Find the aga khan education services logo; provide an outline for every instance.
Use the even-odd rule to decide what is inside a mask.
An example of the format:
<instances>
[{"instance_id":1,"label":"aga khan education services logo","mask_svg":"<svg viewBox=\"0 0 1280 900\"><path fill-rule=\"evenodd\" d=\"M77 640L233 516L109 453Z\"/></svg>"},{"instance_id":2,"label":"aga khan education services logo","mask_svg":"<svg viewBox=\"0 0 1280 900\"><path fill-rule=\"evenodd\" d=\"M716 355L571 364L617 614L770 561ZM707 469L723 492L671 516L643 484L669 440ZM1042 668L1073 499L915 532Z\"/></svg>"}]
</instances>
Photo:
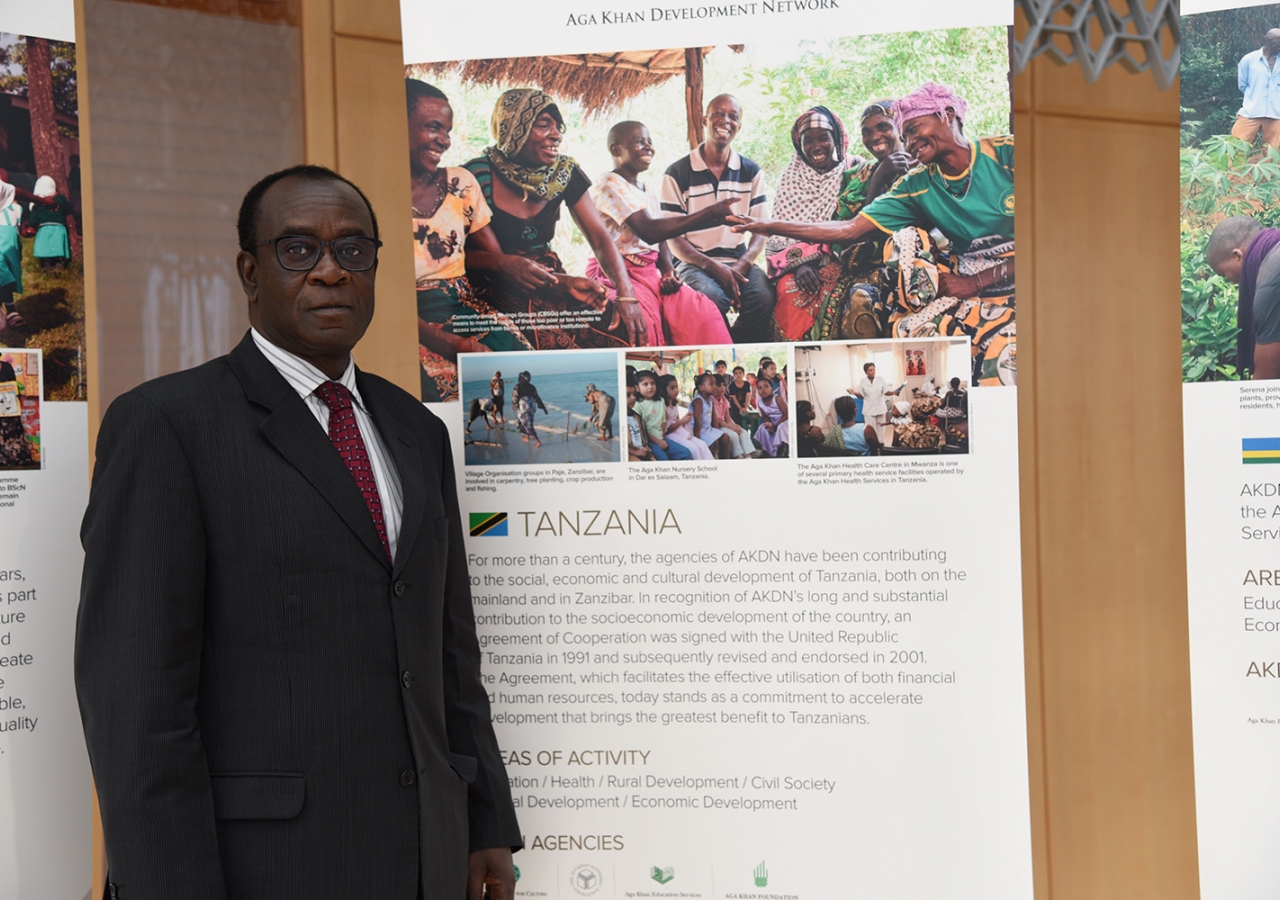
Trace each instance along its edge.
<instances>
[{"instance_id":1,"label":"aga khan education services logo","mask_svg":"<svg viewBox=\"0 0 1280 900\"><path fill-rule=\"evenodd\" d=\"M487 537L508 536L509 521L507 512L471 512L469 516L469 532L471 537Z\"/></svg>"},{"instance_id":2,"label":"aga khan education services logo","mask_svg":"<svg viewBox=\"0 0 1280 900\"><path fill-rule=\"evenodd\" d=\"M581 896L591 896L598 893L603 883L603 877L600 869L590 864L582 864L573 869L570 875L570 884L574 891Z\"/></svg>"},{"instance_id":3,"label":"aga khan education services logo","mask_svg":"<svg viewBox=\"0 0 1280 900\"><path fill-rule=\"evenodd\" d=\"M675 875L673 867L666 867L652 866L650 875L651 879L659 884L665 885L674 879Z\"/></svg>"}]
</instances>

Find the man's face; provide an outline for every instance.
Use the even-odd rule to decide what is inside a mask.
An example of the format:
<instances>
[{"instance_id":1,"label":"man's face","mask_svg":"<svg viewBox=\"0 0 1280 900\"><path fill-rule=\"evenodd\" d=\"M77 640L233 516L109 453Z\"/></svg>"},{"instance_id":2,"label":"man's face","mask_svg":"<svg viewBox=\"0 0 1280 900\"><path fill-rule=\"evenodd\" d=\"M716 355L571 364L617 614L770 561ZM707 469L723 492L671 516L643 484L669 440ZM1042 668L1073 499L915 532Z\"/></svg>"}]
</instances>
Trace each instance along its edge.
<instances>
[{"instance_id":1,"label":"man's face","mask_svg":"<svg viewBox=\"0 0 1280 900\"><path fill-rule=\"evenodd\" d=\"M707 141L718 148L728 148L740 129L742 116L742 109L735 99L729 96L721 96L714 99L708 107L704 122L707 133Z\"/></svg>"},{"instance_id":2,"label":"man's face","mask_svg":"<svg viewBox=\"0 0 1280 900\"><path fill-rule=\"evenodd\" d=\"M308 271L290 271L280 265L273 245L238 254L237 263L242 285L249 300L249 320L269 341L309 361L347 355L366 331L373 315L376 265L368 271L350 272L338 265L331 248L325 248L315 266ZM284 235L298 235L330 240L350 236L373 238L372 219L364 202L351 186L332 179L316 180L288 177L271 186L262 199L254 243L261 244Z\"/></svg>"},{"instance_id":3,"label":"man's face","mask_svg":"<svg viewBox=\"0 0 1280 900\"><path fill-rule=\"evenodd\" d=\"M1244 260L1244 251L1239 248L1233 248L1226 257L1210 262L1211 268L1218 274L1234 284L1238 284Z\"/></svg>"},{"instance_id":4,"label":"man's face","mask_svg":"<svg viewBox=\"0 0 1280 900\"><path fill-rule=\"evenodd\" d=\"M1274 56L1280 53L1280 29L1272 29L1265 34L1264 39L1264 51L1270 56Z\"/></svg>"},{"instance_id":5,"label":"man's face","mask_svg":"<svg viewBox=\"0 0 1280 900\"><path fill-rule=\"evenodd\" d=\"M865 370L866 377L870 380L874 380L876 373L876 368L873 364Z\"/></svg>"}]
</instances>

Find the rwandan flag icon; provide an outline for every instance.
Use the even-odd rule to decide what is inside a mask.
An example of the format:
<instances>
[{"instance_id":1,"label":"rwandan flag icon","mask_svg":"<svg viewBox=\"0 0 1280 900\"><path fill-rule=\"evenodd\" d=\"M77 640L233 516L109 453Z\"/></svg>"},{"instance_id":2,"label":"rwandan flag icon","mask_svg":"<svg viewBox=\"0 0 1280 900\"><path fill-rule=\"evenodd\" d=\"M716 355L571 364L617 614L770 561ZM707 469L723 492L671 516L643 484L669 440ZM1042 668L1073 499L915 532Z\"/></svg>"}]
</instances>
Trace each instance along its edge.
<instances>
[{"instance_id":1,"label":"rwandan flag icon","mask_svg":"<svg viewBox=\"0 0 1280 900\"><path fill-rule=\"evenodd\" d=\"M476 537L481 536L508 536L508 517L506 512L483 512L481 513L469 513L470 536Z\"/></svg>"},{"instance_id":2,"label":"rwandan flag icon","mask_svg":"<svg viewBox=\"0 0 1280 900\"><path fill-rule=\"evenodd\" d=\"M1280 437L1273 437L1269 438L1242 438L1242 463L1247 464L1280 464Z\"/></svg>"}]
</instances>

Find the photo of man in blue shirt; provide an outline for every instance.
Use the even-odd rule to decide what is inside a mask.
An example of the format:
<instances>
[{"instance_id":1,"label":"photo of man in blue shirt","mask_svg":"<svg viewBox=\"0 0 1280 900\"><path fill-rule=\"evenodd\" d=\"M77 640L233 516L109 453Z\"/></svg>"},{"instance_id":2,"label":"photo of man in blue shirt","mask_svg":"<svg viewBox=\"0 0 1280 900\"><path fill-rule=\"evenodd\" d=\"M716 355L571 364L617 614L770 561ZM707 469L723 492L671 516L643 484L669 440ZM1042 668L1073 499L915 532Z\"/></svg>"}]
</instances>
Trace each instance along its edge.
<instances>
[{"instance_id":1,"label":"photo of man in blue shirt","mask_svg":"<svg viewBox=\"0 0 1280 900\"><path fill-rule=\"evenodd\" d=\"M1243 97L1243 103L1231 132L1233 136L1252 143L1261 130L1264 143L1280 149L1280 72L1275 63L1280 50L1280 28L1274 28L1265 33L1263 47L1244 56L1238 64L1238 84Z\"/></svg>"}]
</instances>

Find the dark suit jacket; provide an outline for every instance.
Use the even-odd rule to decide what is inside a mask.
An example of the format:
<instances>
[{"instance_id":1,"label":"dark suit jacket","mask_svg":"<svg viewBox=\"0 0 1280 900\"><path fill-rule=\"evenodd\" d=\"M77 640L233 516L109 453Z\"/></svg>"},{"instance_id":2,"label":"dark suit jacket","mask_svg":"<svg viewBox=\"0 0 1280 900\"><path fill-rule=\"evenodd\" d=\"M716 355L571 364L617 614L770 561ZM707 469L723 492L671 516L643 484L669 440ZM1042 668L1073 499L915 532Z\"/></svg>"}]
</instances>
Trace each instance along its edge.
<instances>
[{"instance_id":1,"label":"dark suit jacket","mask_svg":"<svg viewBox=\"0 0 1280 900\"><path fill-rule=\"evenodd\" d=\"M81 532L86 555L76 639L76 685L102 813L111 880L123 900L273 900L353 897L404 900L464 897L468 850L519 844L521 840L483 689L449 443L444 425L410 395L375 375L357 373L358 388L398 468L404 491L404 516L394 565L388 563L361 493L333 445L303 401L247 336L230 354L194 369L148 382L114 401L102 422L90 501Z\"/></svg>"}]
</instances>

